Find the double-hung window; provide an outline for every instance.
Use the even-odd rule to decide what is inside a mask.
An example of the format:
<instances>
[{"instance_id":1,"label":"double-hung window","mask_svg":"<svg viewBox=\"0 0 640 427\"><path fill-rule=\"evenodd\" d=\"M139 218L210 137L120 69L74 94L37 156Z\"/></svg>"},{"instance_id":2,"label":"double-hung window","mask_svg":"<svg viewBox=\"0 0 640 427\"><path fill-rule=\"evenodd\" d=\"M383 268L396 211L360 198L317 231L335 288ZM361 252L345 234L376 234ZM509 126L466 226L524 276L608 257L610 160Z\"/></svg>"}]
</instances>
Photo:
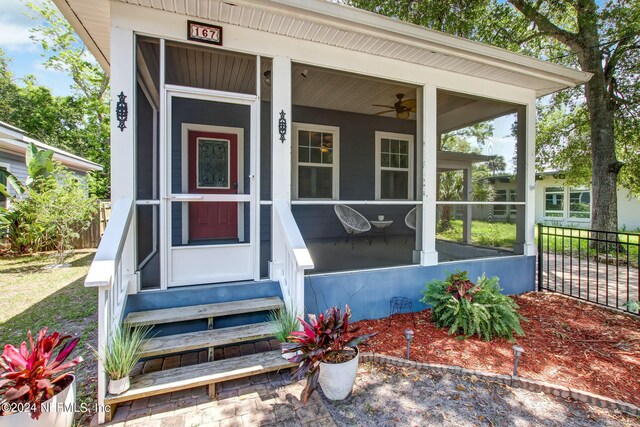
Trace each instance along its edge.
<instances>
[{"instance_id":1,"label":"double-hung window","mask_svg":"<svg viewBox=\"0 0 640 427\"><path fill-rule=\"evenodd\" d=\"M590 219L591 213L591 191L587 188L569 188L569 206L568 217L571 219Z\"/></svg>"},{"instance_id":2,"label":"double-hung window","mask_svg":"<svg viewBox=\"0 0 640 427\"><path fill-rule=\"evenodd\" d=\"M294 164L292 181L294 198L299 199L316 199L339 200L339 128L335 127L311 124L293 123Z\"/></svg>"},{"instance_id":3,"label":"double-hung window","mask_svg":"<svg viewBox=\"0 0 640 427\"><path fill-rule=\"evenodd\" d=\"M375 159L376 171L375 180L376 200L409 200L413 199L414 163L413 159L414 145L414 139L413 135L391 133L379 131L375 133Z\"/></svg>"},{"instance_id":4,"label":"double-hung window","mask_svg":"<svg viewBox=\"0 0 640 427\"><path fill-rule=\"evenodd\" d=\"M564 187L559 186L557 187L545 187L545 203L544 216L548 218L557 218L562 219L564 216Z\"/></svg>"}]
</instances>

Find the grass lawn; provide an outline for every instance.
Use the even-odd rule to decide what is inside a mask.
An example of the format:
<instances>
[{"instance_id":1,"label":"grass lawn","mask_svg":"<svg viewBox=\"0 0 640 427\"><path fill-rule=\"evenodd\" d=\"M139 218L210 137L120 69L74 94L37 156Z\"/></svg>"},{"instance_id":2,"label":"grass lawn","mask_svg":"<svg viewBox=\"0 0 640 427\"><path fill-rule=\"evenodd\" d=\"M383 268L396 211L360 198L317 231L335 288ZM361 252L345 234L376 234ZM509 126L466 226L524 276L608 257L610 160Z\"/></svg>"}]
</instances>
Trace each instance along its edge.
<instances>
[{"instance_id":1,"label":"grass lawn","mask_svg":"<svg viewBox=\"0 0 640 427\"><path fill-rule=\"evenodd\" d=\"M583 255L595 256L597 252L595 248L589 245L590 232L586 230L556 228L552 226L546 230L550 235L543 239L543 252L558 253L563 252L568 255L581 253ZM484 221L472 220L472 243L481 246L499 247L511 249L516 240L516 224L497 222L492 223ZM622 252L618 253L618 257L628 259L631 264L636 265L640 262L639 254L640 238L638 234L620 234L618 238ZM452 220L450 229L446 231L437 233L436 237L440 239L458 242L463 242L463 220ZM615 244L611 244L610 256L615 257ZM538 228L535 227L535 241L538 242ZM615 235L611 234L608 239L614 239ZM598 253L604 254L601 248Z\"/></svg>"},{"instance_id":2,"label":"grass lawn","mask_svg":"<svg viewBox=\"0 0 640 427\"><path fill-rule=\"evenodd\" d=\"M478 245L482 246L499 247L511 249L516 240L516 225L514 224L499 222L492 223L484 221L473 220L471 233L472 235L472 243ZM454 220L450 221L452 226L449 230L437 233L436 238L439 239L459 242L463 242L463 224L462 220Z\"/></svg>"},{"instance_id":3,"label":"grass lawn","mask_svg":"<svg viewBox=\"0 0 640 427\"><path fill-rule=\"evenodd\" d=\"M97 290L93 288L84 288L83 283L95 251L79 250L66 260L71 266L60 268L49 268L56 263L56 255L52 253L5 258L0 258L0 292L3 296L0 300L0 342L2 346L9 343L17 346L24 340L29 329L35 334L43 327L48 326L50 332L56 331L81 338L72 356L82 356L84 361L76 368L78 403L94 404L96 389L96 360L87 345L97 347ZM83 425L88 423L88 414L78 414L77 421Z\"/></svg>"}]
</instances>

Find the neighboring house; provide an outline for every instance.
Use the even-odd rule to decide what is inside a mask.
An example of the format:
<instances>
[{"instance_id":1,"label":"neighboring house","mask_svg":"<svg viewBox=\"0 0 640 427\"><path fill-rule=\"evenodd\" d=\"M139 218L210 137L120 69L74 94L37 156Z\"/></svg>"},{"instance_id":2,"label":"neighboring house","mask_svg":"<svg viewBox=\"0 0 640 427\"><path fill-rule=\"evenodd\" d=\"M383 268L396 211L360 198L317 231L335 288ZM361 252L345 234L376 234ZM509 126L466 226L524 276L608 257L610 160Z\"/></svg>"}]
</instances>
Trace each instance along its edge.
<instances>
[{"instance_id":1,"label":"neighboring house","mask_svg":"<svg viewBox=\"0 0 640 427\"><path fill-rule=\"evenodd\" d=\"M331 2L316 0L163 1L53 0L111 77L112 216L85 285L100 287L99 349L109 340L112 329L122 321L160 324L150 356L221 345L206 328L243 328L243 324L263 320L267 303L284 299L297 313L322 311L328 306L350 304L356 319L388 316L390 297L406 296L417 310L425 281L455 270L468 270L471 276L499 275L506 292L515 293L535 289L535 216L534 165L536 98L588 81L588 74ZM441 134L506 115L517 115L518 225L514 250L503 254L469 246L435 241L437 206L451 203L437 200L438 173L464 170L465 194L470 194L472 165L482 158L439 150ZM285 363L277 352L234 359L238 372L220 368L220 375L210 375L212 365L178 368L157 382L143 375L122 397L106 396L103 370L98 383L98 402L110 404L253 372L277 369ZM372 221L375 241L357 241L355 247L336 241L345 235L333 209L336 204L350 205ZM260 327L249 328L233 330L233 341L256 339ZM456 201L470 222L473 200ZM416 207L415 221L407 214Z\"/></svg>"},{"instance_id":2,"label":"neighboring house","mask_svg":"<svg viewBox=\"0 0 640 427\"><path fill-rule=\"evenodd\" d=\"M566 179L561 171L550 171L536 174L535 195L535 223L581 228L589 228L591 224L591 186L571 186L566 184ZM619 188L617 192L618 214L618 224L620 228L629 231L640 230L640 200L632 196L629 190L625 188ZM501 175L487 179L493 185L495 193L494 200L504 202L517 200L516 193L516 184L512 175ZM493 206L492 216L494 220L504 222L514 222L516 217L516 209L514 205ZM486 206L476 206L473 210L473 219L488 220L490 208Z\"/></svg>"},{"instance_id":3,"label":"neighboring house","mask_svg":"<svg viewBox=\"0 0 640 427\"><path fill-rule=\"evenodd\" d=\"M48 145L28 137L25 131L4 122L0 122L0 169L6 170L10 172L24 183L28 176L27 167L25 163L25 154L29 143L34 143L40 150L51 150L54 152L53 159L59 162L80 178L84 178L87 173L93 171L101 171L103 167L98 164L63 150ZM7 206L8 200L2 195L0 195L0 206ZM9 193L15 195L15 191L9 186Z\"/></svg>"}]
</instances>

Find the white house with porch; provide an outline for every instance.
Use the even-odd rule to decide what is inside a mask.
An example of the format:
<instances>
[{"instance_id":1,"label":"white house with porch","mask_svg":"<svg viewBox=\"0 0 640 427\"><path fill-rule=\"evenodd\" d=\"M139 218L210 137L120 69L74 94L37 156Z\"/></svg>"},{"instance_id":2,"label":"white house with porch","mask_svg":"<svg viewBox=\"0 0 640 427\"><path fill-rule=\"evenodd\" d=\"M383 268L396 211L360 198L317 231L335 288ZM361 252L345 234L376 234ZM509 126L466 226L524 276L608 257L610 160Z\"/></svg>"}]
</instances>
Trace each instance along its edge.
<instances>
[{"instance_id":1,"label":"white house with porch","mask_svg":"<svg viewBox=\"0 0 640 427\"><path fill-rule=\"evenodd\" d=\"M391 296L407 296L415 310L425 281L459 269L499 276L506 292L515 293L534 289L535 265L534 224L535 98L587 82L587 74L331 2L319 0L239 0L232 2L213 0L53 0L111 77L112 217L85 284L100 288L100 346L106 343L115 324L155 324L157 334L143 349L145 358L197 350L269 336L263 313L286 304L299 313L323 311L327 306L351 304L355 319L387 316ZM472 205L470 173L466 173L465 201L438 201L438 173L449 170L471 170L470 165L486 159L440 150L440 134L506 115L517 117L517 200L506 202L516 207L517 241L511 251L496 251L436 241L436 215L438 204L460 204L470 225ZM206 384L213 396L217 382L289 366L277 352L212 361L213 351L204 364L136 376L129 391L119 396L107 396L102 369L98 384L99 402L110 404ZM334 211L334 205L348 205L372 226L345 245L345 230ZM439 262L439 250L456 256ZM404 221L415 207L415 224Z\"/></svg>"}]
</instances>

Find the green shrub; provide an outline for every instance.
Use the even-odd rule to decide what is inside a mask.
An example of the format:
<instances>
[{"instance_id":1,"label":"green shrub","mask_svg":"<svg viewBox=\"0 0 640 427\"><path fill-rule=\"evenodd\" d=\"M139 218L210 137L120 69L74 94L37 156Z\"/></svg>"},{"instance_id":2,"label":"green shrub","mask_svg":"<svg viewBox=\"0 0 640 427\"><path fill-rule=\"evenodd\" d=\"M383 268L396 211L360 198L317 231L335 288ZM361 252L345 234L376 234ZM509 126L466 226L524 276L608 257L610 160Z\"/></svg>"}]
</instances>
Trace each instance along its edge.
<instances>
[{"instance_id":1,"label":"green shrub","mask_svg":"<svg viewBox=\"0 0 640 427\"><path fill-rule=\"evenodd\" d=\"M449 275L445 281L439 280L433 280L426 285L421 302L432 306L431 317L438 327L448 327L450 334L462 333L466 338L475 334L488 341L497 337L502 337L513 341L513 334L524 335L519 320L526 320L517 313L518 306L511 298L501 293L498 277L487 278L483 273L476 285L468 279L467 272L460 272Z\"/></svg>"}]
</instances>

